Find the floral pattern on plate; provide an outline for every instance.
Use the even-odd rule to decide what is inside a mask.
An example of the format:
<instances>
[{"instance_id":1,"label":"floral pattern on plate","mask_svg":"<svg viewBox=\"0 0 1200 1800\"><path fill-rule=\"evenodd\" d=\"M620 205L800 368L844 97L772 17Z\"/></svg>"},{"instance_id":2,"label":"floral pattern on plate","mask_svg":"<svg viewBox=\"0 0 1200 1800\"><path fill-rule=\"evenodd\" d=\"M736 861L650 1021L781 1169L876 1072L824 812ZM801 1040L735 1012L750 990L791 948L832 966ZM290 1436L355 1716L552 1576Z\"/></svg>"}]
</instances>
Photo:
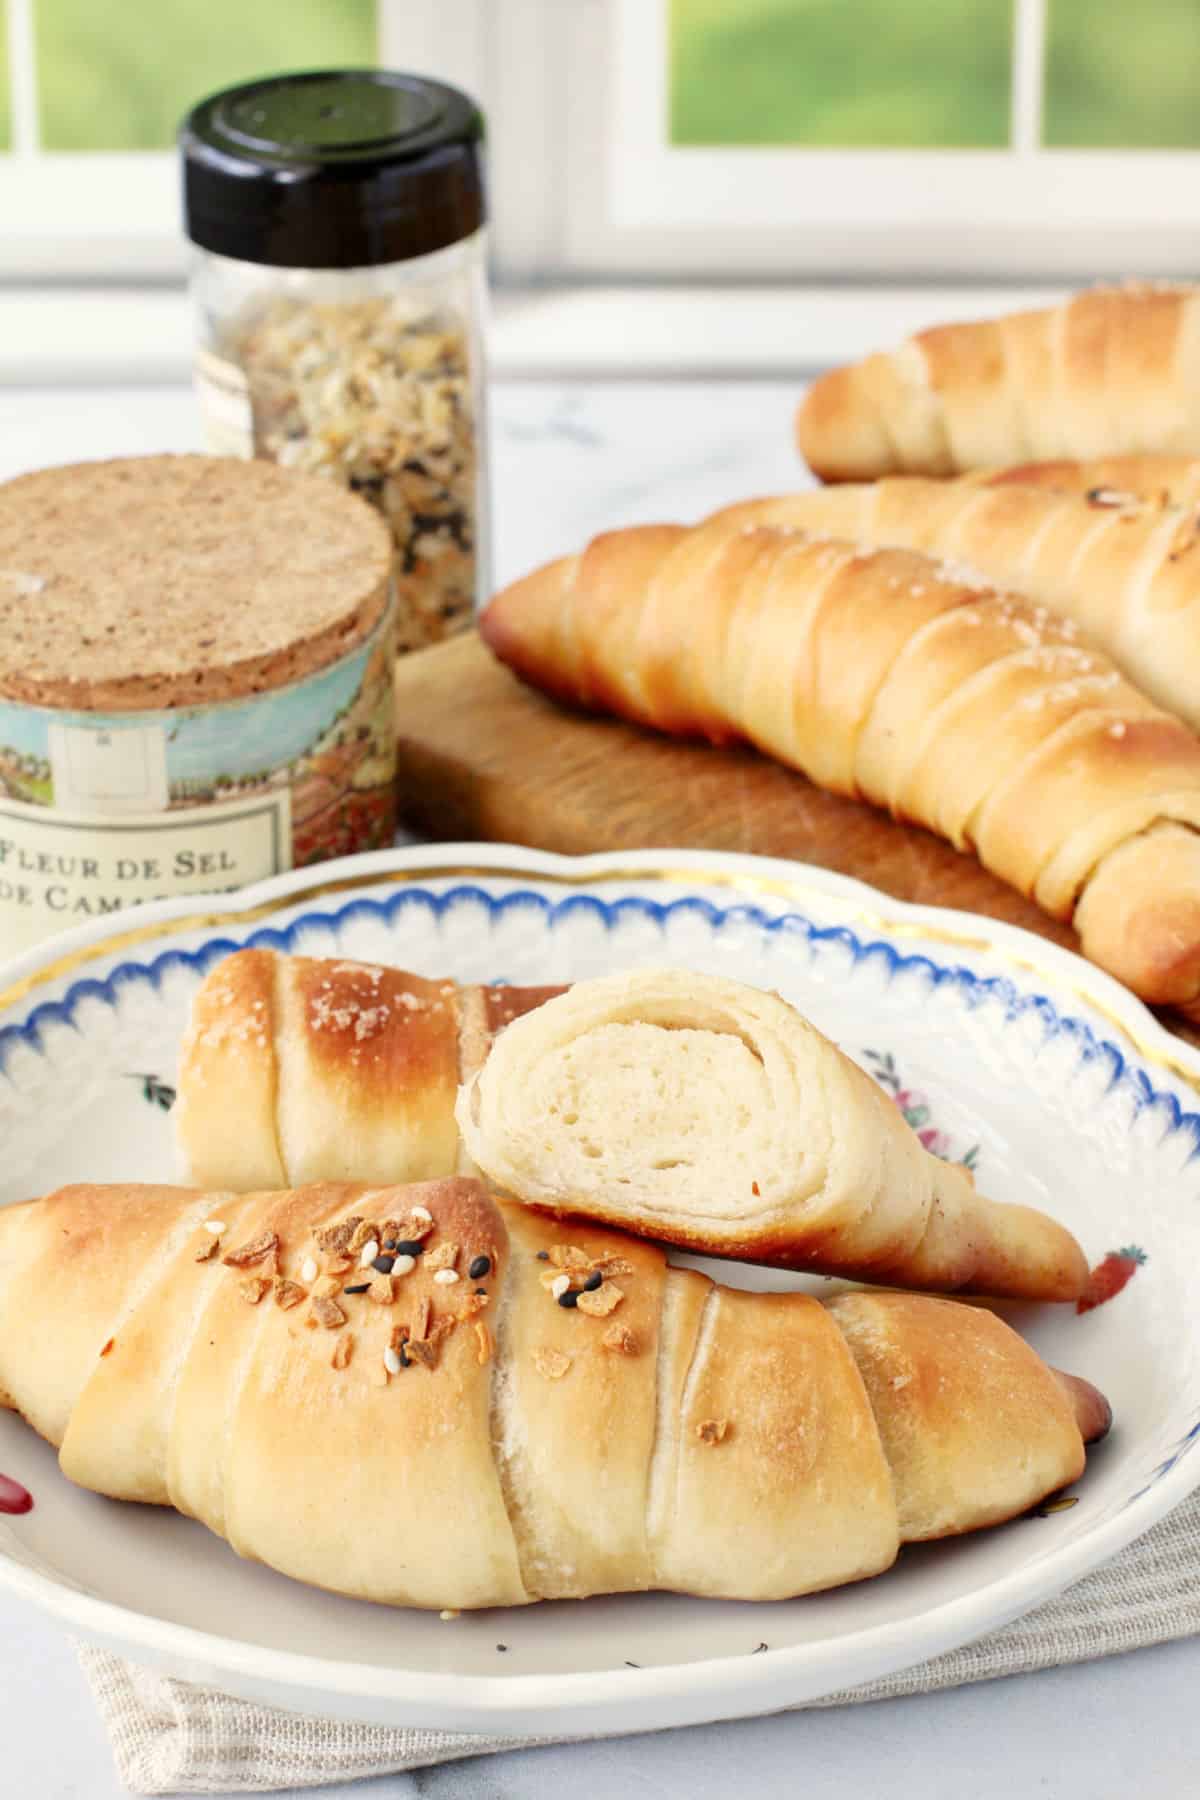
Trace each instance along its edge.
<instances>
[{"instance_id":1,"label":"floral pattern on plate","mask_svg":"<svg viewBox=\"0 0 1200 1800\"><path fill-rule=\"evenodd\" d=\"M980 1148L978 1143L973 1144L961 1155L955 1156L951 1136L933 1124L933 1105L921 1089L908 1086L901 1079L894 1054L867 1048L863 1053L872 1075L892 1098L907 1123L916 1133L923 1146L933 1154L944 1160L957 1162L971 1171L977 1167Z\"/></svg>"}]
</instances>

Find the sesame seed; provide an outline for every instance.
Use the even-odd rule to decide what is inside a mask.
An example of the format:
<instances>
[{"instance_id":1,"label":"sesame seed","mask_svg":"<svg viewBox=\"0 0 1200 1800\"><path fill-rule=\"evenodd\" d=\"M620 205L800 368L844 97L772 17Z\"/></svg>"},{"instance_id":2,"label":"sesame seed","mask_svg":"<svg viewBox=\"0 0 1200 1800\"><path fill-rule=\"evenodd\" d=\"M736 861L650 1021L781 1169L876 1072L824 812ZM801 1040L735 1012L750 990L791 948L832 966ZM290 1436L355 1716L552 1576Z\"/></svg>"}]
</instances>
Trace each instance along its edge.
<instances>
[{"instance_id":1,"label":"sesame seed","mask_svg":"<svg viewBox=\"0 0 1200 1800\"><path fill-rule=\"evenodd\" d=\"M443 1609L439 1616L441 1620L446 1622L455 1620L461 1616L459 1609Z\"/></svg>"},{"instance_id":2,"label":"sesame seed","mask_svg":"<svg viewBox=\"0 0 1200 1800\"><path fill-rule=\"evenodd\" d=\"M359 1267L364 1268L370 1267L379 1252L379 1242L373 1237L363 1246L359 1259Z\"/></svg>"},{"instance_id":3,"label":"sesame seed","mask_svg":"<svg viewBox=\"0 0 1200 1800\"><path fill-rule=\"evenodd\" d=\"M550 1290L556 1301L570 1289L570 1278L566 1273L562 1273L553 1280Z\"/></svg>"},{"instance_id":4,"label":"sesame seed","mask_svg":"<svg viewBox=\"0 0 1200 1800\"><path fill-rule=\"evenodd\" d=\"M366 1282L346 1287L342 1291L347 1295L361 1294L368 1291L370 1284Z\"/></svg>"},{"instance_id":5,"label":"sesame seed","mask_svg":"<svg viewBox=\"0 0 1200 1800\"><path fill-rule=\"evenodd\" d=\"M432 1223L432 1216L431 1212L422 1206L418 1206L411 1207L411 1216L421 1222Z\"/></svg>"},{"instance_id":6,"label":"sesame seed","mask_svg":"<svg viewBox=\"0 0 1200 1800\"><path fill-rule=\"evenodd\" d=\"M216 1236L222 1235L228 1228L226 1222L218 1219L211 1219L204 1222L203 1230L204 1229Z\"/></svg>"},{"instance_id":7,"label":"sesame seed","mask_svg":"<svg viewBox=\"0 0 1200 1800\"><path fill-rule=\"evenodd\" d=\"M402 1365L397 1351L388 1346L385 1350L383 1357L384 1366L389 1374L398 1374L401 1370Z\"/></svg>"},{"instance_id":8,"label":"sesame seed","mask_svg":"<svg viewBox=\"0 0 1200 1800\"><path fill-rule=\"evenodd\" d=\"M414 1256L410 1254L400 1254L393 1259L391 1271L393 1275L402 1276L409 1274L417 1264Z\"/></svg>"},{"instance_id":9,"label":"sesame seed","mask_svg":"<svg viewBox=\"0 0 1200 1800\"><path fill-rule=\"evenodd\" d=\"M449 1285L457 1282L459 1278L457 1271L448 1268L438 1270L434 1276L434 1282L443 1285Z\"/></svg>"},{"instance_id":10,"label":"sesame seed","mask_svg":"<svg viewBox=\"0 0 1200 1800\"><path fill-rule=\"evenodd\" d=\"M382 1274L391 1274L396 1258L389 1254L380 1254L375 1257L371 1265L377 1271Z\"/></svg>"},{"instance_id":11,"label":"sesame seed","mask_svg":"<svg viewBox=\"0 0 1200 1800\"><path fill-rule=\"evenodd\" d=\"M399 1240L395 1246L395 1251L398 1258L404 1256L415 1256L423 1254L424 1248L423 1243L419 1240Z\"/></svg>"},{"instance_id":12,"label":"sesame seed","mask_svg":"<svg viewBox=\"0 0 1200 1800\"><path fill-rule=\"evenodd\" d=\"M316 1280L318 1273L318 1266L315 1260L309 1256L304 1262L301 1269L301 1279L306 1282L311 1283Z\"/></svg>"},{"instance_id":13,"label":"sesame seed","mask_svg":"<svg viewBox=\"0 0 1200 1800\"><path fill-rule=\"evenodd\" d=\"M588 1276L583 1285L583 1291L588 1292L594 1291L600 1287L603 1281L603 1272L600 1270L595 1270Z\"/></svg>"},{"instance_id":14,"label":"sesame seed","mask_svg":"<svg viewBox=\"0 0 1200 1800\"><path fill-rule=\"evenodd\" d=\"M491 1268L491 1258L484 1253L472 1259L468 1269L468 1275L471 1280L480 1280L489 1273Z\"/></svg>"},{"instance_id":15,"label":"sesame seed","mask_svg":"<svg viewBox=\"0 0 1200 1800\"><path fill-rule=\"evenodd\" d=\"M561 1307L572 1309L578 1307L579 1295L576 1291L568 1290L557 1295L557 1302Z\"/></svg>"}]
</instances>

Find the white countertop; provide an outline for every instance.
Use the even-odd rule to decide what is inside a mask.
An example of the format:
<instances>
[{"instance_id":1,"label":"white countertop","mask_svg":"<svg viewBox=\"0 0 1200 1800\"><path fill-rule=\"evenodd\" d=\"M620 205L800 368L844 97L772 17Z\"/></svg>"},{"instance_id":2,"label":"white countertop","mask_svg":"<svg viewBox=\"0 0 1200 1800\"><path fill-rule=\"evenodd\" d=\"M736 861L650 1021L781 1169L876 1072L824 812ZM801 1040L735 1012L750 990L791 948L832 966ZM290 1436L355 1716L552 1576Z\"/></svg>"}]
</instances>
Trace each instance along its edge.
<instances>
[{"instance_id":1,"label":"white countertop","mask_svg":"<svg viewBox=\"0 0 1200 1800\"><path fill-rule=\"evenodd\" d=\"M918 1698L480 1759L375 1782L321 1790L333 1800L435 1796L464 1800L558 1800L566 1793L589 1796L805 1795L807 1800L886 1795L888 1800L1006 1800L1035 1795L1051 1800L1123 1800L1134 1791L1163 1798L1196 1794L1200 1762L1200 1639L1105 1661ZM493 406L497 580L504 581L606 526L653 519L694 517L725 501L784 487L799 479L790 439L792 383L499 384ZM116 1800L123 1792L72 1650L57 1626L0 1594L0 1800ZM94 456L197 447L189 393L166 387L88 391L12 389L0 393L0 478L37 465Z\"/></svg>"}]
</instances>

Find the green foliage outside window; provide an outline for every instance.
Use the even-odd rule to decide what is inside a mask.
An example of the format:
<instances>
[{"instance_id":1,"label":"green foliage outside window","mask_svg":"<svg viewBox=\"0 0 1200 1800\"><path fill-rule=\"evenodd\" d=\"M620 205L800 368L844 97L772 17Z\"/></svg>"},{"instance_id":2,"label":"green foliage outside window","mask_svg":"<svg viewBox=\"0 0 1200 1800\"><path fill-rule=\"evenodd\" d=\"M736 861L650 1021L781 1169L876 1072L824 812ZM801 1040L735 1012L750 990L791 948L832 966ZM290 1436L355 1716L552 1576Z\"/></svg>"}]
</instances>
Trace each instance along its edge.
<instances>
[{"instance_id":1,"label":"green foliage outside window","mask_svg":"<svg viewBox=\"0 0 1200 1800\"><path fill-rule=\"evenodd\" d=\"M223 86L288 69L373 64L377 60L374 0L34 0L41 142L48 150L154 150L172 145L179 119L198 99Z\"/></svg>"},{"instance_id":2,"label":"green foliage outside window","mask_svg":"<svg viewBox=\"0 0 1200 1800\"><path fill-rule=\"evenodd\" d=\"M676 146L745 146L1002 148L1010 141L1013 0L670 0L669 136ZM1139 0L1135 8L1110 0L1047 0L1042 142L1049 148L1200 148L1200 0Z\"/></svg>"},{"instance_id":3,"label":"green foliage outside window","mask_svg":"<svg viewBox=\"0 0 1200 1800\"><path fill-rule=\"evenodd\" d=\"M1005 147L1009 139L1012 0L670 0L670 141L677 146L763 145L827 147Z\"/></svg>"}]
</instances>

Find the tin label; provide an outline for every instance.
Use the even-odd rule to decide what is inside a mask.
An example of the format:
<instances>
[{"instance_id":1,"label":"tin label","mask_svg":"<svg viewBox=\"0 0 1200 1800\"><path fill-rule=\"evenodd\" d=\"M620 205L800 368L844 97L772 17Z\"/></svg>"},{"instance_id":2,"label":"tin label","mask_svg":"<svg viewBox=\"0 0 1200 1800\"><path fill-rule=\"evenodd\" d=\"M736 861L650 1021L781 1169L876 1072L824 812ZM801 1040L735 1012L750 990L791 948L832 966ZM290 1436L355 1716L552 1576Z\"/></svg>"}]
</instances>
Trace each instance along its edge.
<instances>
[{"instance_id":1,"label":"tin label","mask_svg":"<svg viewBox=\"0 0 1200 1800\"><path fill-rule=\"evenodd\" d=\"M254 431L253 410L246 376L237 365L205 349L197 348L194 354L193 375L206 450L211 454L250 459L254 454Z\"/></svg>"},{"instance_id":2,"label":"tin label","mask_svg":"<svg viewBox=\"0 0 1200 1800\"><path fill-rule=\"evenodd\" d=\"M48 740L51 783L57 809L133 813L166 810L170 802L166 731L161 724L133 725L120 730L101 725L67 725L54 721L48 726Z\"/></svg>"},{"instance_id":3,"label":"tin label","mask_svg":"<svg viewBox=\"0 0 1200 1800\"><path fill-rule=\"evenodd\" d=\"M62 929L153 899L227 891L287 870L291 865L290 793L286 789L248 801L195 808L172 817L147 821L77 816L0 799L0 926L5 951L11 955Z\"/></svg>"},{"instance_id":4,"label":"tin label","mask_svg":"<svg viewBox=\"0 0 1200 1800\"><path fill-rule=\"evenodd\" d=\"M392 674L392 619L389 614L366 641L341 661L290 686L234 701L164 711L118 714L61 711L0 701L0 954L12 954L54 932L150 899L232 890L290 868L391 843L394 830L395 725Z\"/></svg>"}]
</instances>

